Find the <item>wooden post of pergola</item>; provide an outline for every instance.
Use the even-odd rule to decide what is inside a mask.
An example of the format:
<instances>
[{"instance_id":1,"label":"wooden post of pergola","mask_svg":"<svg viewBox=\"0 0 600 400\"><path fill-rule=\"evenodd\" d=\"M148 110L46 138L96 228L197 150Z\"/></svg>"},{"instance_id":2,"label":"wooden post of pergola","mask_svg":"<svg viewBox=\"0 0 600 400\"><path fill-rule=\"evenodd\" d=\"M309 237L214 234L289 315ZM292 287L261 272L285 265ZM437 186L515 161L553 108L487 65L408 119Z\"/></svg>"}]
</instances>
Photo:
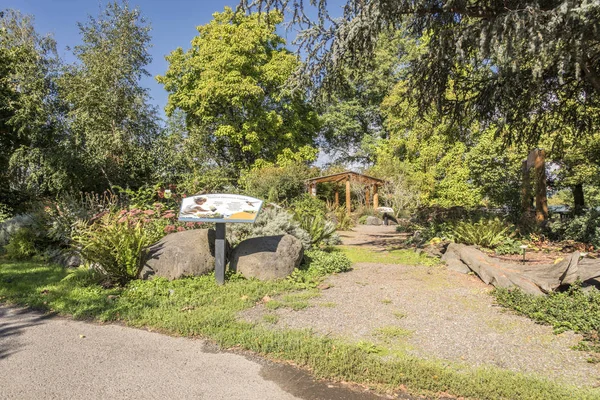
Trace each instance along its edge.
<instances>
[{"instance_id":1,"label":"wooden post of pergola","mask_svg":"<svg viewBox=\"0 0 600 400\"><path fill-rule=\"evenodd\" d=\"M349 215L351 212L351 182L358 182L366 186L365 195L366 193L366 205L370 207L371 201L371 192L373 196L373 205L376 209L379 205L378 194L378 186L382 185L384 181L376 178L350 171L346 171L346 172L313 178L307 181L307 187L311 195L316 195L316 188L318 183L331 182L336 183L335 192L335 205L339 207L339 184L345 181L346 187L346 211Z\"/></svg>"},{"instance_id":2,"label":"wooden post of pergola","mask_svg":"<svg viewBox=\"0 0 600 400\"><path fill-rule=\"evenodd\" d=\"M379 207L378 194L378 187L377 185L373 185L373 205L374 209L377 209Z\"/></svg>"},{"instance_id":3,"label":"wooden post of pergola","mask_svg":"<svg viewBox=\"0 0 600 400\"><path fill-rule=\"evenodd\" d=\"M346 179L346 212L349 216L351 213L351 192L350 177L349 175Z\"/></svg>"}]
</instances>

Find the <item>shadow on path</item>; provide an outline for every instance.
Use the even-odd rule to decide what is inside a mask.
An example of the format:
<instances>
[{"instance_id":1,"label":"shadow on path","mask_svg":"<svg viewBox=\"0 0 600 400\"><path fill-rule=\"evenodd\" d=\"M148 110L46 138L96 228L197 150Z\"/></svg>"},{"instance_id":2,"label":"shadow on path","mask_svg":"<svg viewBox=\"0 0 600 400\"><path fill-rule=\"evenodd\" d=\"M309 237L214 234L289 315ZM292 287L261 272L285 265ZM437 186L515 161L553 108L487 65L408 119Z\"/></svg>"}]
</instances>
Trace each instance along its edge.
<instances>
[{"instance_id":1,"label":"shadow on path","mask_svg":"<svg viewBox=\"0 0 600 400\"><path fill-rule=\"evenodd\" d=\"M43 324L45 320L52 318L56 314L42 314L26 308L19 308L0 305L0 360L4 359L16 353L22 345L17 338L27 328L38 325Z\"/></svg>"}]
</instances>

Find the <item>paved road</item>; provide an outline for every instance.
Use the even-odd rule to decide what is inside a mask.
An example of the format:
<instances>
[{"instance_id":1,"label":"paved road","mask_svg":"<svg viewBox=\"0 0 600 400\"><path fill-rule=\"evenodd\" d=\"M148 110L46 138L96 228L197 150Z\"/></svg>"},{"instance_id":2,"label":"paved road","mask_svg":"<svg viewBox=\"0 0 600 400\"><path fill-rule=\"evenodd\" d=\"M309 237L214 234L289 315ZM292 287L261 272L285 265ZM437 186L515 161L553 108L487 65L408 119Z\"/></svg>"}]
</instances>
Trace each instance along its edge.
<instances>
[{"instance_id":1,"label":"paved road","mask_svg":"<svg viewBox=\"0 0 600 400\"><path fill-rule=\"evenodd\" d=\"M0 306L0 399L217 399L272 400L302 399L311 400L324 399L365 400L379 398L369 393L360 393L311 379L307 374L294 368L248 358L237 354L216 352L206 341L172 337L142 330L113 325L101 325L49 317L19 309Z\"/></svg>"}]
</instances>

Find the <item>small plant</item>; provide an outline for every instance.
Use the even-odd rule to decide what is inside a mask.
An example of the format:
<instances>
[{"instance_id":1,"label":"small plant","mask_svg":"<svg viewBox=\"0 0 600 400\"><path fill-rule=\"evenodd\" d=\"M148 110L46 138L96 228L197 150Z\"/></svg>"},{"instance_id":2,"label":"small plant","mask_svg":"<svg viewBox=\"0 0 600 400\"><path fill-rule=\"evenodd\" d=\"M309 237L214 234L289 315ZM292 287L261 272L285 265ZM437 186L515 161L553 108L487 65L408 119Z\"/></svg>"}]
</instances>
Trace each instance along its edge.
<instances>
[{"instance_id":1,"label":"small plant","mask_svg":"<svg viewBox=\"0 0 600 400\"><path fill-rule=\"evenodd\" d=\"M145 248L153 243L157 238L143 226L141 221L136 221L118 214L107 213L91 224L82 223L78 230L79 234L73 238L76 245L83 258L93 266L97 267L111 282L122 285L138 277L142 264Z\"/></svg>"},{"instance_id":2,"label":"small plant","mask_svg":"<svg viewBox=\"0 0 600 400\"><path fill-rule=\"evenodd\" d=\"M342 253L336 252L327 252L319 250L313 250L305 252L305 257L306 261L309 266L309 270L319 275L323 276L335 273L347 272L347 271L351 270L352 263L348 257Z\"/></svg>"},{"instance_id":3,"label":"small plant","mask_svg":"<svg viewBox=\"0 0 600 400\"><path fill-rule=\"evenodd\" d=\"M509 237L504 240L496 246L495 250L496 254L501 255L505 255L509 254L510 255L521 254L523 250L522 250L521 246L524 244L522 242L513 238Z\"/></svg>"},{"instance_id":4,"label":"small plant","mask_svg":"<svg viewBox=\"0 0 600 400\"><path fill-rule=\"evenodd\" d=\"M511 230L511 226L502 221L498 218L485 220L484 218L477 222L460 222L449 229L448 236L457 243L463 243L469 245L475 245L493 249L512 236Z\"/></svg>"},{"instance_id":5,"label":"small plant","mask_svg":"<svg viewBox=\"0 0 600 400\"><path fill-rule=\"evenodd\" d=\"M340 230L344 231L348 230L352 227L353 223L352 219L349 214L348 214L345 206L340 206L335 209L335 218L337 222L337 229Z\"/></svg>"}]
</instances>

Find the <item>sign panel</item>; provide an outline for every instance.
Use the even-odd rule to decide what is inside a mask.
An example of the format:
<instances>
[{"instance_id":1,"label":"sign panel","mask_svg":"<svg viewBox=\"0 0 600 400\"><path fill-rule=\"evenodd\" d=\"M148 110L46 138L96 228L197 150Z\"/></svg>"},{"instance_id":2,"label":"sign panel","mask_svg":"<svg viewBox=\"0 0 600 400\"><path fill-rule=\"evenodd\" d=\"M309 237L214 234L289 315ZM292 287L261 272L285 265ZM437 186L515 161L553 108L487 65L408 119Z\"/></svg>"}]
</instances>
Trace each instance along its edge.
<instances>
[{"instance_id":1,"label":"sign panel","mask_svg":"<svg viewBox=\"0 0 600 400\"><path fill-rule=\"evenodd\" d=\"M393 209L389 207L378 207L376 210L381 213L394 213Z\"/></svg>"},{"instance_id":2,"label":"sign panel","mask_svg":"<svg viewBox=\"0 0 600 400\"><path fill-rule=\"evenodd\" d=\"M263 201L252 197L232 194L206 194L183 198L178 221L191 222L236 223L253 223L258 215L262 207Z\"/></svg>"}]
</instances>

